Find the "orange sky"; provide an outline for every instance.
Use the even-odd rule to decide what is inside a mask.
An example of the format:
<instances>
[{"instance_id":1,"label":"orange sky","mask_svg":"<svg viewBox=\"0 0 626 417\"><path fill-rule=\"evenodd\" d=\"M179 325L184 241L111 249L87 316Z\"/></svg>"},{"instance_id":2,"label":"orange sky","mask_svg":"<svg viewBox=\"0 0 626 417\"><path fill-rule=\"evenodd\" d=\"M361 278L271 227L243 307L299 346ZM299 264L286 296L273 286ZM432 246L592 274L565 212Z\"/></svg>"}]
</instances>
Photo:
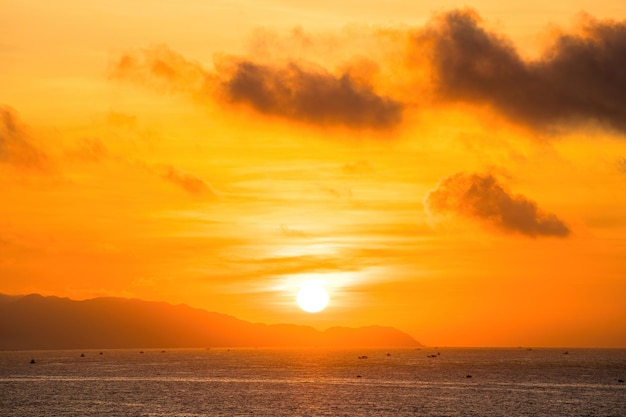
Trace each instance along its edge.
<instances>
[{"instance_id":1,"label":"orange sky","mask_svg":"<svg viewBox=\"0 0 626 417\"><path fill-rule=\"evenodd\" d=\"M37 293L81 299L103 296L120 296L187 304L256 322L309 324L319 328L376 324L395 326L431 346L626 346L626 121L626 22L626 6L609 0L554 3L476 1L470 10L453 1L430 4L411 1L362 2L216 1L55 1L0 1L0 256L0 293ZM309 278L323 281L331 295L330 307L318 314L303 313L294 302L300 284Z\"/></svg>"}]
</instances>

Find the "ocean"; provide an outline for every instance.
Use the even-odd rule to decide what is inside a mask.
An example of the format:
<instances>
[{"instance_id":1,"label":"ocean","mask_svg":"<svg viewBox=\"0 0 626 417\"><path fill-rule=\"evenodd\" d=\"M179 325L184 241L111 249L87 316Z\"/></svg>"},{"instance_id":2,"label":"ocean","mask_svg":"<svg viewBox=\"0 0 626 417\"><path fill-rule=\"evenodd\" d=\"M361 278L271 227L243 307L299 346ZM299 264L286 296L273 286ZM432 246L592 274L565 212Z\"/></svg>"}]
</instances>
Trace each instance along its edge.
<instances>
[{"instance_id":1,"label":"ocean","mask_svg":"<svg viewBox=\"0 0 626 417\"><path fill-rule=\"evenodd\" d=\"M0 417L63 416L175 416L180 417L213 416L363 416L516 416L626 416L626 384L619 381L626 379L626 349L486 349L434 348L408 349L211 349L160 350L50 351L0 351Z\"/></svg>"}]
</instances>

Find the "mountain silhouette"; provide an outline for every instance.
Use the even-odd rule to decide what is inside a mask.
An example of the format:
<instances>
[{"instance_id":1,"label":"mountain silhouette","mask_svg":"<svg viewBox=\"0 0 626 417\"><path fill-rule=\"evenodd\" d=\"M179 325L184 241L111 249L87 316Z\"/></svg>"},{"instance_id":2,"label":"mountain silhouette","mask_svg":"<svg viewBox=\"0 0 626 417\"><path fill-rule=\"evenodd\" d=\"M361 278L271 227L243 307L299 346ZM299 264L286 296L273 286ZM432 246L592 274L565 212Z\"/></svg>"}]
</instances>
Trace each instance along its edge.
<instances>
[{"instance_id":1,"label":"mountain silhouette","mask_svg":"<svg viewBox=\"0 0 626 417\"><path fill-rule=\"evenodd\" d=\"M391 327L373 326L357 328L335 327L320 332L309 326L289 324L277 324L271 325L247 322L228 315L192 308L188 306L121 298L98 298L82 301L56 297L46 297L36 294L21 296L9 296L0 294L0 350L73 349L231 347L293 347L316 346L339 347L363 347L386 346L413 347L422 345L407 334Z\"/></svg>"}]
</instances>

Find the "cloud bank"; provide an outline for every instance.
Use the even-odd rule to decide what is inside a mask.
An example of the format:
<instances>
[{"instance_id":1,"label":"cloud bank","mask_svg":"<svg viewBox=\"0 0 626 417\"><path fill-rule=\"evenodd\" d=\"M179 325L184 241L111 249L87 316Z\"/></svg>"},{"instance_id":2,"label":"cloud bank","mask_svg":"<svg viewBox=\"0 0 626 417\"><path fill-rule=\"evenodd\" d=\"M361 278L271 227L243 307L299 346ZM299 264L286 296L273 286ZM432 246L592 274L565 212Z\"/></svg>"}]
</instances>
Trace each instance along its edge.
<instances>
[{"instance_id":1,"label":"cloud bank","mask_svg":"<svg viewBox=\"0 0 626 417\"><path fill-rule=\"evenodd\" d=\"M254 58L222 57L211 71L164 46L153 47L123 55L112 67L112 78L130 80L165 92L186 94L201 102L217 102L221 105L245 105L260 114L317 125L337 125L359 129L388 129L401 125L405 111L436 102L446 105L457 102L485 105L513 122L541 131L591 122L622 133L626 131L626 22L599 21L589 17L584 19L575 31L559 35L538 60L524 60L506 35L487 30L476 12L469 10L454 10L434 16L424 27L412 29L400 28L384 41L394 43L393 52L378 54L380 61L371 64L385 69L385 87L396 94L375 90L369 76L359 77L358 54L338 71L332 72L322 67L306 64L304 58L282 64L268 64ZM308 44L316 42L316 36L306 36ZM371 29L370 36L385 36ZM399 51L406 51L406 57L398 58Z\"/></svg>"},{"instance_id":2,"label":"cloud bank","mask_svg":"<svg viewBox=\"0 0 626 417\"><path fill-rule=\"evenodd\" d=\"M436 189L427 196L426 202L429 209L436 213L451 213L474 219L483 224L492 226L501 231L518 233L530 237L568 237L571 232L567 225L553 214L545 212L539 208L536 203L521 195L513 195L502 186L494 176L477 174L457 173L443 180Z\"/></svg>"}]
</instances>

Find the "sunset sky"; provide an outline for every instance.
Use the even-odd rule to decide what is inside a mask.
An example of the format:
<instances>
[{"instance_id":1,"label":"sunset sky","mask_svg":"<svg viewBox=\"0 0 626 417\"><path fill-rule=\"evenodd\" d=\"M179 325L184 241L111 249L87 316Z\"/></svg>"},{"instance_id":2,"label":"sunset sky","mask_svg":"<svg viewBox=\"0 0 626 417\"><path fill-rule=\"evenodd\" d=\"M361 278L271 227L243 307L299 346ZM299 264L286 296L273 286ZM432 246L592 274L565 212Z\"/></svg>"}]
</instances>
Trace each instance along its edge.
<instances>
[{"instance_id":1,"label":"sunset sky","mask_svg":"<svg viewBox=\"0 0 626 417\"><path fill-rule=\"evenodd\" d=\"M0 293L53 295L81 299L109 296L182 303L254 322L307 324L322 329L332 326L389 325L407 332L424 344L438 346L626 346L626 3L612 0L538 1L426 1L152 0L0 0ZM330 306L316 315L299 310L294 300L301 284L312 279L322 282L330 295Z\"/></svg>"}]
</instances>

